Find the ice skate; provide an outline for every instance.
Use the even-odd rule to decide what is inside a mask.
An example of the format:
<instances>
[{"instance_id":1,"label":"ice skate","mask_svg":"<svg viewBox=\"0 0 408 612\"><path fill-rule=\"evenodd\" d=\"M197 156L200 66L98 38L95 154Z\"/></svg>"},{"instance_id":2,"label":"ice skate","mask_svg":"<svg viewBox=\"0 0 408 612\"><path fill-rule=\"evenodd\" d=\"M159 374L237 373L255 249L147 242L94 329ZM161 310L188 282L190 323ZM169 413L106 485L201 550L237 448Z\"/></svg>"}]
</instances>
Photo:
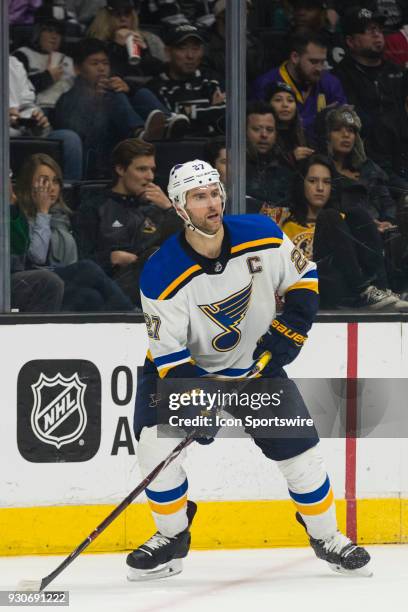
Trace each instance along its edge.
<instances>
[{"instance_id":1,"label":"ice skate","mask_svg":"<svg viewBox=\"0 0 408 612\"><path fill-rule=\"evenodd\" d=\"M187 556L190 546L191 540L190 527L197 509L196 503L188 500L187 505L188 526L185 530L173 537L164 536L160 532L156 532L151 538L127 556L127 564L129 568L127 579L130 581L137 581L150 580L173 576L182 572L182 558Z\"/></svg>"},{"instance_id":2,"label":"ice skate","mask_svg":"<svg viewBox=\"0 0 408 612\"><path fill-rule=\"evenodd\" d=\"M317 557L327 562L330 568L334 571L345 575L370 577L373 575L371 570L367 565L370 560L370 555L364 548L356 545L346 536L338 530L333 537L327 540L321 540L315 539L308 535L312 547ZM302 525L307 532L306 525L301 515L297 511L296 516L297 521Z\"/></svg>"}]
</instances>

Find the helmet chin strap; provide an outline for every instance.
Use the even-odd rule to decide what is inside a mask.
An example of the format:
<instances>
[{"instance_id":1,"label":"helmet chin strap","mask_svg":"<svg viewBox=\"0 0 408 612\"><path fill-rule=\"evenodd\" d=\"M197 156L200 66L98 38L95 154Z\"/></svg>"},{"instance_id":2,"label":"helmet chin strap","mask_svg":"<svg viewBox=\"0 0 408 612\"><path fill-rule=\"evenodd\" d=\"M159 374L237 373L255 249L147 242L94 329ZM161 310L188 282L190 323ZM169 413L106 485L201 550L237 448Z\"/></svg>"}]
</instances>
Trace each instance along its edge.
<instances>
[{"instance_id":1,"label":"helmet chin strap","mask_svg":"<svg viewBox=\"0 0 408 612\"><path fill-rule=\"evenodd\" d=\"M180 218L184 221L186 227L190 230L196 232L202 236L206 238L212 239L215 238L216 234L209 234L201 230L194 225L191 220L188 214L185 210L178 207L176 207L176 212Z\"/></svg>"}]
</instances>

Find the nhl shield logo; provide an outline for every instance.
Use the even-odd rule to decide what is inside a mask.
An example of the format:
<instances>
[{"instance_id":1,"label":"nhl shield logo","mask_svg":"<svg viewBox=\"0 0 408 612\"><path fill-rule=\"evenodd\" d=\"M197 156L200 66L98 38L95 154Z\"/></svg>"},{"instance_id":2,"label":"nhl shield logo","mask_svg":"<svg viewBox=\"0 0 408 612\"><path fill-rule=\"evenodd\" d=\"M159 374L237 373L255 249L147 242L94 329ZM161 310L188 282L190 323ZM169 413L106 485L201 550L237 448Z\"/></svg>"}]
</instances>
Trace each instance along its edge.
<instances>
[{"instance_id":1,"label":"nhl shield logo","mask_svg":"<svg viewBox=\"0 0 408 612\"><path fill-rule=\"evenodd\" d=\"M72 443L79 439L85 430L87 423L87 413L85 408L84 397L87 385L81 382L76 371L71 377L65 377L58 372L53 378L47 377L42 371L37 382L31 385L34 397L34 403L31 415L31 425L33 433L38 439L47 444L52 445L59 449L64 445Z\"/></svg>"}]
</instances>

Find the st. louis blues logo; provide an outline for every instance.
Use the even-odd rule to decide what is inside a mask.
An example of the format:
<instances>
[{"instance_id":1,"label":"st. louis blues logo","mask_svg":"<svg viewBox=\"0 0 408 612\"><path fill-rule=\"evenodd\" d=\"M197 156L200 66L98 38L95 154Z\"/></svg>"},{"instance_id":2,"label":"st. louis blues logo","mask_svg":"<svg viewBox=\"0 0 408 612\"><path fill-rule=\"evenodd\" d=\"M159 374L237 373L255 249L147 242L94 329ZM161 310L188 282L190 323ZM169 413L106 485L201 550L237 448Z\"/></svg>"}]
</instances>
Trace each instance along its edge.
<instances>
[{"instance_id":1,"label":"st. louis blues logo","mask_svg":"<svg viewBox=\"0 0 408 612\"><path fill-rule=\"evenodd\" d=\"M241 290L226 298L208 305L198 305L202 312L219 326L224 331L213 339L212 342L214 349L220 352L226 352L231 350L236 347L240 340L241 332L238 328L238 326L244 318L249 307L252 290L252 279L249 284Z\"/></svg>"},{"instance_id":2,"label":"st. louis blues logo","mask_svg":"<svg viewBox=\"0 0 408 612\"><path fill-rule=\"evenodd\" d=\"M84 403L84 396L87 385L81 382L77 372L67 379L59 373L51 379L41 373L37 382L31 385L34 396L34 403L31 415L31 426L36 437L47 444L54 445L59 449L63 445L76 441L83 433L87 424L87 415Z\"/></svg>"}]
</instances>

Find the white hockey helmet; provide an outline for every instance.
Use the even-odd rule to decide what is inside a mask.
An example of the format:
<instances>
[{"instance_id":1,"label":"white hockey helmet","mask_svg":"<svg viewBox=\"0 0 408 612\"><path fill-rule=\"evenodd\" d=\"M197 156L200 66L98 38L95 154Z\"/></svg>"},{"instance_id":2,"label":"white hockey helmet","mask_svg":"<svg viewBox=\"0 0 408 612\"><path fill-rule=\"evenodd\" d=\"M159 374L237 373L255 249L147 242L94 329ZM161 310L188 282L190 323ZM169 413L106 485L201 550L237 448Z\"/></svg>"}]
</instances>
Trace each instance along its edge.
<instances>
[{"instance_id":1,"label":"white hockey helmet","mask_svg":"<svg viewBox=\"0 0 408 612\"><path fill-rule=\"evenodd\" d=\"M217 170L208 163L197 159L190 162L175 165L170 171L168 187L168 194L170 199L179 215L190 229L206 237L212 238L213 236L202 231L195 227L191 221L189 215L185 209L187 192L193 189L201 187L206 187L213 184L219 186L222 202L222 209L224 212L225 206L226 196L224 188L220 180L220 176Z\"/></svg>"},{"instance_id":2,"label":"white hockey helmet","mask_svg":"<svg viewBox=\"0 0 408 612\"><path fill-rule=\"evenodd\" d=\"M225 207L225 192L220 181L220 176L217 170L208 163L197 159L190 162L175 165L170 171L168 189L169 197L173 204L179 207L184 208L186 204L186 193L190 190L199 187L205 187L212 184L219 184L221 189L221 194L223 201Z\"/></svg>"}]
</instances>

